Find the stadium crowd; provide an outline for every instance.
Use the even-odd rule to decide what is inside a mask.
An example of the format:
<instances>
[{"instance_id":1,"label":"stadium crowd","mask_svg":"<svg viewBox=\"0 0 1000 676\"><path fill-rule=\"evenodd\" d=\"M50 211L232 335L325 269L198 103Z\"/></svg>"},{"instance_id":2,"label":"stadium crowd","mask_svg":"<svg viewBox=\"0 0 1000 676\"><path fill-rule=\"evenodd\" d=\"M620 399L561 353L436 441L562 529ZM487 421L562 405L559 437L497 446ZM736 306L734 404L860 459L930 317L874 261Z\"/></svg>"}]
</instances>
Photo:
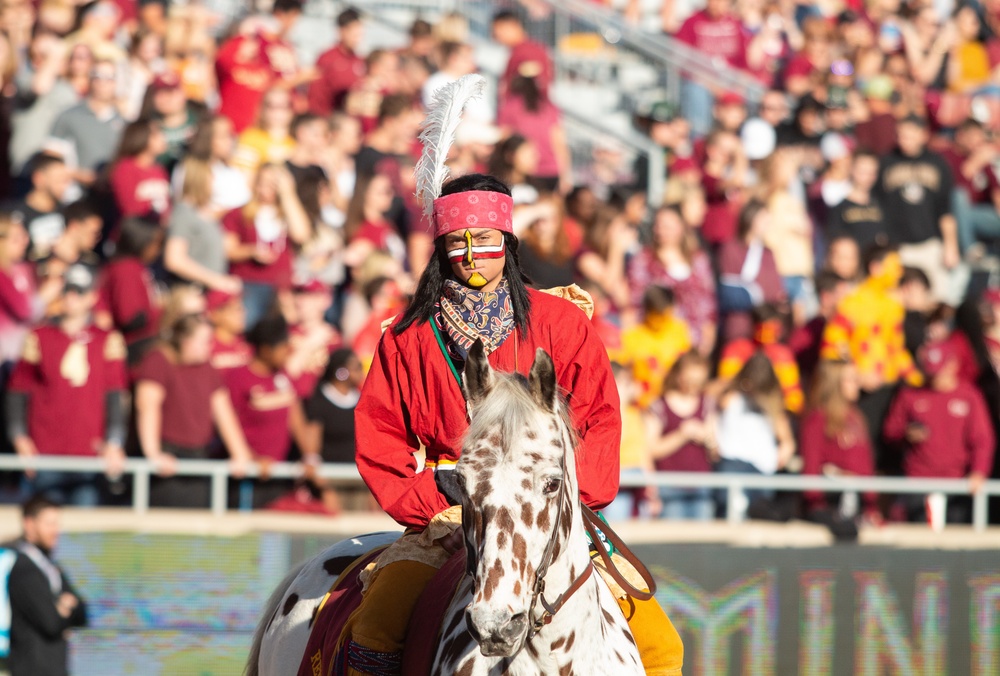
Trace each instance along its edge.
<instances>
[{"instance_id":1,"label":"stadium crowd","mask_svg":"<svg viewBox=\"0 0 1000 676\"><path fill-rule=\"evenodd\" d=\"M647 204L648 162L642 156L630 167L613 143L598 142L586 166L575 166L552 91L555 73L548 48L530 38L531 23L545 3L513 3L492 18L492 38L510 51L495 97L467 109L450 162L452 176L484 170L512 186L520 261L538 288L578 284L591 296L596 323L617 372L624 424L622 471L704 471L967 478L972 493L991 475L1000 405L1000 295L985 274L1000 227L1000 5L888 0L808 3L708 0L703 10L667 0L661 13L664 32L767 84L759 105L705 82L685 81L681 107L663 100L637 112L636 126L666 152L668 168L663 204ZM6 0L0 10L0 193L0 352L6 440L18 455L102 456L107 476L45 471L23 477L32 490L81 506L122 499L122 461L143 454L158 467L151 500L157 506L207 506L208 480L174 476L177 460L229 456L236 479L258 462L263 476L230 492L237 504L339 510L338 494L312 472L319 463L353 461L353 408L384 323L404 308L433 248L414 193L413 173L423 112L438 88L478 69L467 22L460 14L413 22L405 48L363 50L366 18L350 6L336 16L337 41L312 64L299 63L288 36L303 14L300 0L278 0L264 13L233 3L102 0L84 5ZM716 497L703 488L622 491L608 515L706 519L717 514ZM922 518L924 501L889 501L865 494L860 510L868 520ZM752 516L787 518L787 505L765 490L747 494ZM292 485L267 478L269 462L301 458L306 480ZM800 510L818 520L840 520L837 500L809 492ZM952 499L949 518L968 520L970 500ZM620 3L631 17L642 3Z\"/></svg>"}]
</instances>

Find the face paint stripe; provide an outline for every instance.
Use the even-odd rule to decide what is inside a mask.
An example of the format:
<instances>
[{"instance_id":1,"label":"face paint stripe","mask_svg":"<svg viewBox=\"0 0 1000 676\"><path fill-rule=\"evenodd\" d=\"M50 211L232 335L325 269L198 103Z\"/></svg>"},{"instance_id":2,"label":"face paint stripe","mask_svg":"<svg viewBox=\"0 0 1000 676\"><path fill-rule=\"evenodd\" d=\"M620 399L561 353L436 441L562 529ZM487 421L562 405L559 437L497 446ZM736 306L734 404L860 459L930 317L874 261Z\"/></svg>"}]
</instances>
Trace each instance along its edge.
<instances>
[{"instance_id":1,"label":"face paint stripe","mask_svg":"<svg viewBox=\"0 0 1000 676\"><path fill-rule=\"evenodd\" d=\"M474 258L500 258L504 253L505 246L502 244L497 246L471 246L471 252ZM454 260L460 259L467 256L469 252L469 247L464 246L461 248L452 250L447 252L448 258Z\"/></svg>"}]
</instances>

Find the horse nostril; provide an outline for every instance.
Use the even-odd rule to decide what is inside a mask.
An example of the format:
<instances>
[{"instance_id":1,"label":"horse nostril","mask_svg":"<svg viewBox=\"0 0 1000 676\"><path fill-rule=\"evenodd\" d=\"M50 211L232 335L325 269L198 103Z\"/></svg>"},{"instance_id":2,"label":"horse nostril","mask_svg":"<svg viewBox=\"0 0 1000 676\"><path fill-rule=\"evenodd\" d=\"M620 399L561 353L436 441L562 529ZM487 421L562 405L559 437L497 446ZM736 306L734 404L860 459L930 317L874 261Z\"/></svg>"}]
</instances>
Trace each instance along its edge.
<instances>
[{"instance_id":1,"label":"horse nostril","mask_svg":"<svg viewBox=\"0 0 1000 676\"><path fill-rule=\"evenodd\" d=\"M471 608L467 608L465 613L467 628L470 634L475 641L480 644L482 643L482 637L472 618Z\"/></svg>"},{"instance_id":2,"label":"horse nostril","mask_svg":"<svg viewBox=\"0 0 1000 676\"><path fill-rule=\"evenodd\" d=\"M506 641L512 642L521 637L525 630L527 625L527 615L524 611L514 615L502 630L502 634Z\"/></svg>"}]
</instances>

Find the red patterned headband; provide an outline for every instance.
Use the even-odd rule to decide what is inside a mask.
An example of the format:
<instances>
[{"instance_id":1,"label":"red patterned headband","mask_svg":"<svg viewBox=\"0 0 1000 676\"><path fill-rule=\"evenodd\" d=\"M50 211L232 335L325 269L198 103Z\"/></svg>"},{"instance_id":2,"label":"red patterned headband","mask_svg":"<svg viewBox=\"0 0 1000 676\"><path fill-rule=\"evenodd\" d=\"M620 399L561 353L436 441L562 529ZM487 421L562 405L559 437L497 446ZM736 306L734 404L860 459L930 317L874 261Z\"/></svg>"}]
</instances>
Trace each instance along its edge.
<instances>
[{"instance_id":1,"label":"red patterned headband","mask_svg":"<svg viewBox=\"0 0 1000 676\"><path fill-rule=\"evenodd\" d=\"M435 199L433 204L434 210L434 238L453 232L469 228L489 228L513 234L512 218L513 202L511 197L502 193L491 191L469 191L455 193Z\"/></svg>"}]
</instances>

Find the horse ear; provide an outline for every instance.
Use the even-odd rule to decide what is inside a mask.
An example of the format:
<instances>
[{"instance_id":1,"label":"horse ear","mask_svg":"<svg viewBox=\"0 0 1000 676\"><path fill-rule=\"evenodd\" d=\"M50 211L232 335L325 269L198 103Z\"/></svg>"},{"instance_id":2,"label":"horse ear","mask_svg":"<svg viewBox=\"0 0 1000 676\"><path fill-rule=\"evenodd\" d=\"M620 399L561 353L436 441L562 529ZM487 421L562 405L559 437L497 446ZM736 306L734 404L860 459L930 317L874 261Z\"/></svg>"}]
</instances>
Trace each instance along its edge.
<instances>
[{"instance_id":1,"label":"horse ear","mask_svg":"<svg viewBox=\"0 0 1000 676\"><path fill-rule=\"evenodd\" d=\"M536 352L535 359L529 374L529 388L534 400L547 411L554 411L556 407L557 386L554 365L551 357L540 347Z\"/></svg>"},{"instance_id":2,"label":"horse ear","mask_svg":"<svg viewBox=\"0 0 1000 676\"><path fill-rule=\"evenodd\" d=\"M481 340L476 340L474 344L470 347L464 369L463 382L466 398L470 405L484 398L492 388L494 375L486 355L484 345Z\"/></svg>"}]
</instances>

